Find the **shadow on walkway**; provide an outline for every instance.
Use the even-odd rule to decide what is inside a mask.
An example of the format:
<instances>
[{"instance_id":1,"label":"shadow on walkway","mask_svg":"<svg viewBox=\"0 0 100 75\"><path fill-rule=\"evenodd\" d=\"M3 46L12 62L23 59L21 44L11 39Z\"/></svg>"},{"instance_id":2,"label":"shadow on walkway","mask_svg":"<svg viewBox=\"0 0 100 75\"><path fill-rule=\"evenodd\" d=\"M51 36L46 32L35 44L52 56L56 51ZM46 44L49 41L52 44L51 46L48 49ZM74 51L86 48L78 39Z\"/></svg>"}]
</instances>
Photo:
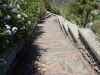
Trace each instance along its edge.
<instances>
[{"instance_id":1,"label":"shadow on walkway","mask_svg":"<svg viewBox=\"0 0 100 75\"><path fill-rule=\"evenodd\" d=\"M33 75L36 71L37 73L38 68L38 67L39 66L35 65L35 61L39 59L37 58L41 56L40 50L44 50L45 49L41 49L36 45L34 45L34 43L37 39L38 37L44 33L44 31L43 31L41 26L37 26L36 29L36 31L34 35L34 31L31 38L29 41L28 40L22 49L21 52L17 53L16 57L14 61L15 61L15 64L17 62L16 66L13 68L10 75ZM39 24L41 23L40 21Z\"/></svg>"}]
</instances>

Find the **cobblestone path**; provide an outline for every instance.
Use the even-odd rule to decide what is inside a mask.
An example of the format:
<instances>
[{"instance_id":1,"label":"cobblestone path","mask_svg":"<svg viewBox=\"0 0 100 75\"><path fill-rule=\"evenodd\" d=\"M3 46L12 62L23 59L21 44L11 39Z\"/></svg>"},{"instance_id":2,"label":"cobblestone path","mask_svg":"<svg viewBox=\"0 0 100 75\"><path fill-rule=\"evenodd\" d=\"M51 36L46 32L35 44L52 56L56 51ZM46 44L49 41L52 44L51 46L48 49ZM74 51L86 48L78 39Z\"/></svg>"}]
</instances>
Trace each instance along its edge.
<instances>
[{"instance_id":1,"label":"cobblestone path","mask_svg":"<svg viewBox=\"0 0 100 75\"><path fill-rule=\"evenodd\" d=\"M36 35L36 38L34 42L32 44L33 46L37 46L39 48L34 48L31 50L35 50L41 54L36 56L37 58L35 61L31 61L31 63L33 63L37 69L33 74L31 73L34 71L32 71L28 73L24 73L27 72L27 69L25 70L26 67L20 69L16 68L14 68L18 70L17 71L17 75L92 75L97 75L96 73L89 64L82 56L80 52L72 43L69 39L69 38L64 36L62 31L61 31L59 26L57 22L56 21L56 17L54 16L49 17L51 18L46 19L44 23L38 24L38 26L37 31L35 37ZM15 72L11 75L16 75L15 73L16 73L15 71L12 72ZM29 65L29 63L27 64L27 63L22 66ZM20 70L24 70L22 71L21 72L23 73L20 73ZM28 60L32 60L29 58L28 56ZM32 68L32 64L31 67L32 69L34 66ZM32 59L32 56L31 57Z\"/></svg>"}]
</instances>

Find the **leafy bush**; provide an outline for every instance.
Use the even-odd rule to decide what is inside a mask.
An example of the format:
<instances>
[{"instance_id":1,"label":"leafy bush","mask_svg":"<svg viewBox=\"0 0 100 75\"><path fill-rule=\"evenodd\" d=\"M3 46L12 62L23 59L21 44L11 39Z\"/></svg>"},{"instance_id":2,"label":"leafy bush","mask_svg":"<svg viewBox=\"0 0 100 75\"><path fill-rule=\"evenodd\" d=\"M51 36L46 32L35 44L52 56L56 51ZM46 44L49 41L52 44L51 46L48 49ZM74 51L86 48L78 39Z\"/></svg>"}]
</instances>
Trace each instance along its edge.
<instances>
[{"instance_id":1,"label":"leafy bush","mask_svg":"<svg viewBox=\"0 0 100 75\"><path fill-rule=\"evenodd\" d=\"M47 10L55 14L60 14L59 7L58 8L55 4L55 0L42 0L45 2L45 6Z\"/></svg>"},{"instance_id":2,"label":"leafy bush","mask_svg":"<svg viewBox=\"0 0 100 75\"><path fill-rule=\"evenodd\" d=\"M96 15L95 18L95 20L100 20L100 15Z\"/></svg>"},{"instance_id":3,"label":"leafy bush","mask_svg":"<svg viewBox=\"0 0 100 75\"><path fill-rule=\"evenodd\" d=\"M53 4L49 5L51 6L51 11L52 13L60 15L60 9L54 5Z\"/></svg>"},{"instance_id":4,"label":"leafy bush","mask_svg":"<svg viewBox=\"0 0 100 75\"><path fill-rule=\"evenodd\" d=\"M16 46L16 42L17 44L19 39L20 41L21 39L23 40L27 38L31 28L34 26L36 21L40 19L41 15L43 15L44 11L45 11L44 2L41 0L0 0L0 52L7 50L9 50Z\"/></svg>"},{"instance_id":5,"label":"leafy bush","mask_svg":"<svg viewBox=\"0 0 100 75\"><path fill-rule=\"evenodd\" d=\"M100 21L99 20L95 20L93 23L92 29L100 38Z\"/></svg>"}]
</instances>

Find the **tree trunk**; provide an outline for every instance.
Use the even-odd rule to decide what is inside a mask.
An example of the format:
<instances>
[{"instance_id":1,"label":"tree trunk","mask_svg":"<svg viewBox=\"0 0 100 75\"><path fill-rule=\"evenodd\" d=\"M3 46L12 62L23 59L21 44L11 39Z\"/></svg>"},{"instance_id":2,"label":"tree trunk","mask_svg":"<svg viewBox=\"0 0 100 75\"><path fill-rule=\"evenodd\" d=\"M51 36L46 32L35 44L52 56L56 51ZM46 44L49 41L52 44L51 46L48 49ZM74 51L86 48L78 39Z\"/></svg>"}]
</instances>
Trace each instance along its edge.
<instances>
[{"instance_id":1,"label":"tree trunk","mask_svg":"<svg viewBox=\"0 0 100 75\"><path fill-rule=\"evenodd\" d=\"M88 19L90 11L87 11L86 15L83 26L85 27L83 28L85 28L88 21Z\"/></svg>"}]
</instances>

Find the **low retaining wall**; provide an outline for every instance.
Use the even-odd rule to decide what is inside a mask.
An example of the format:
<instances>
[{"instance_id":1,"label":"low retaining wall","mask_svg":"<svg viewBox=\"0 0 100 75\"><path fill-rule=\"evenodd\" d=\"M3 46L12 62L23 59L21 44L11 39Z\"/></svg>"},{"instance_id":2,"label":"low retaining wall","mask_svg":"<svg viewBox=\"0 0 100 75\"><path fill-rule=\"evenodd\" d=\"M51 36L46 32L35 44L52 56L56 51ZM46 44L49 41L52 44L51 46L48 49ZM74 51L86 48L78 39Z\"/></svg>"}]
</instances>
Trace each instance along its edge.
<instances>
[{"instance_id":1,"label":"low retaining wall","mask_svg":"<svg viewBox=\"0 0 100 75\"><path fill-rule=\"evenodd\" d=\"M96 36L90 29L86 28L84 29L79 29L79 34L81 42L84 44L85 48L83 49L83 53L86 57L86 58L90 63L96 71L100 73L100 42L96 39L97 37Z\"/></svg>"},{"instance_id":2,"label":"low retaining wall","mask_svg":"<svg viewBox=\"0 0 100 75\"><path fill-rule=\"evenodd\" d=\"M74 24L73 24L62 17L63 16L56 15L57 19L58 22L60 26L62 31L68 36L68 35L72 35L71 36L74 41L74 42L76 45L80 50L85 57L90 63L96 71L100 73L100 43L97 39L96 41L96 35L91 31L93 30L87 29L82 29L78 28L78 26Z\"/></svg>"},{"instance_id":3,"label":"low retaining wall","mask_svg":"<svg viewBox=\"0 0 100 75\"><path fill-rule=\"evenodd\" d=\"M80 35L84 40L87 44L91 50L95 55L98 59L100 62L100 41L99 43L96 39L97 37L96 36L90 29L86 28L87 29L79 29L79 33Z\"/></svg>"},{"instance_id":4,"label":"low retaining wall","mask_svg":"<svg viewBox=\"0 0 100 75\"><path fill-rule=\"evenodd\" d=\"M79 43L79 35L78 31L79 27L78 29L77 25L73 24L72 23L65 19L61 16L58 16L57 14L57 19L61 28L65 33L66 34L68 35L69 33L71 35L75 43Z\"/></svg>"},{"instance_id":5,"label":"low retaining wall","mask_svg":"<svg viewBox=\"0 0 100 75\"><path fill-rule=\"evenodd\" d=\"M8 52L4 54L5 58L6 59L0 60L3 62L0 62L0 75L5 75L10 66L9 66L14 59L16 55L17 52L19 52L24 44L24 41L20 41L19 45L15 45L17 46L10 52Z\"/></svg>"},{"instance_id":6,"label":"low retaining wall","mask_svg":"<svg viewBox=\"0 0 100 75\"><path fill-rule=\"evenodd\" d=\"M44 20L45 19L51 16L53 13L51 13L47 11L43 17L42 19Z\"/></svg>"}]
</instances>

